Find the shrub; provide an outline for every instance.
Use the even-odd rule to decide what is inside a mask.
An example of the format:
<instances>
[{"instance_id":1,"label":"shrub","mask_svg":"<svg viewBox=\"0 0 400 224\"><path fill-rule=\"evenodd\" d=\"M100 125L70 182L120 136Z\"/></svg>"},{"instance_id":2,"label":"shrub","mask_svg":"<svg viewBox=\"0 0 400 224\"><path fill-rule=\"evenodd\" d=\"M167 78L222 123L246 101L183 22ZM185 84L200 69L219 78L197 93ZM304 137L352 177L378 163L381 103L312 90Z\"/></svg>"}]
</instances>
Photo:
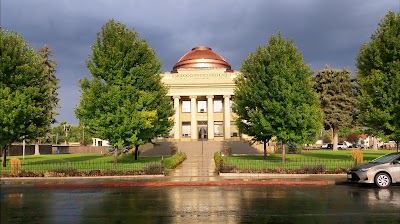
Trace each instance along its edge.
<instances>
[{"instance_id":1,"label":"shrub","mask_svg":"<svg viewBox=\"0 0 400 224\"><path fill-rule=\"evenodd\" d=\"M359 165L363 163L363 151L362 153L361 149L354 149L351 151L351 155L355 165Z\"/></svg>"},{"instance_id":2,"label":"shrub","mask_svg":"<svg viewBox=\"0 0 400 224\"><path fill-rule=\"evenodd\" d=\"M231 146L224 146L224 155L229 156L231 155Z\"/></svg>"},{"instance_id":3,"label":"shrub","mask_svg":"<svg viewBox=\"0 0 400 224\"><path fill-rule=\"evenodd\" d=\"M171 151L171 156L175 155L177 153L178 149L178 148L175 144L173 147L172 145L170 149Z\"/></svg>"},{"instance_id":4,"label":"shrub","mask_svg":"<svg viewBox=\"0 0 400 224\"><path fill-rule=\"evenodd\" d=\"M146 175L147 174L151 175L158 174L162 174L163 170L162 164L160 163L153 163L145 167L144 171Z\"/></svg>"},{"instance_id":5,"label":"shrub","mask_svg":"<svg viewBox=\"0 0 400 224\"><path fill-rule=\"evenodd\" d=\"M118 148L118 155L127 156L129 156L134 155L135 151L135 148L133 148L130 146L128 147ZM110 156L114 155L114 150L117 148L113 146L110 146L105 154L105 155L109 155ZM140 150L139 153L140 155Z\"/></svg>"},{"instance_id":6,"label":"shrub","mask_svg":"<svg viewBox=\"0 0 400 224\"><path fill-rule=\"evenodd\" d=\"M222 163L222 166L220 168L220 172L227 173L232 173L237 171L238 170L236 166L232 164L226 163Z\"/></svg>"},{"instance_id":7,"label":"shrub","mask_svg":"<svg viewBox=\"0 0 400 224\"><path fill-rule=\"evenodd\" d=\"M78 172L76 168L70 167L57 167L59 168L52 169L46 172L45 172L44 176L51 177L55 176L57 177L72 176L76 176Z\"/></svg>"},{"instance_id":8,"label":"shrub","mask_svg":"<svg viewBox=\"0 0 400 224\"><path fill-rule=\"evenodd\" d=\"M299 149L296 143L290 142L287 144L288 148L288 153L292 153L292 154L300 152L299 151Z\"/></svg>"},{"instance_id":9,"label":"shrub","mask_svg":"<svg viewBox=\"0 0 400 224\"><path fill-rule=\"evenodd\" d=\"M165 159L165 168L168 169L173 169L182 163L187 157L185 153L183 152L182 152L175 155Z\"/></svg>"},{"instance_id":10,"label":"shrub","mask_svg":"<svg viewBox=\"0 0 400 224\"><path fill-rule=\"evenodd\" d=\"M326 170L326 166L321 164L319 165L305 165L300 168L306 173L309 174L313 174L324 173Z\"/></svg>"},{"instance_id":11,"label":"shrub","mask_svg":"<svg viewBox=\"0 0 400 224\"><path fill-rule=\"evenodd\" d=\"M10 160L11 166L11 172L15 174L20 173L21 171L21 161L17 158L13 158Z\"/></svg>"},{"instance_id":12,"label":"shrub","mask_svg":"<svg viewBox=\"0 0 400 224\"><path fill-rule=\"evenodd\" d=\"M57 173L62 173L69 174L76 173L78 172L76 168L72 167L60 167L56 168L49 171Z\"/></svg>"},{"instance_id":13,"label":"shrub","mask_svg":"<svg viewBox=\"0 0 400 224\"><path fill-rule=\"evenodd\" d=\"M216 168L215 169L215 170L218 174L220 171L221 166L222 158L219 152L215 152L214 155L214 160Z\"/></svg>"}]
</instances>

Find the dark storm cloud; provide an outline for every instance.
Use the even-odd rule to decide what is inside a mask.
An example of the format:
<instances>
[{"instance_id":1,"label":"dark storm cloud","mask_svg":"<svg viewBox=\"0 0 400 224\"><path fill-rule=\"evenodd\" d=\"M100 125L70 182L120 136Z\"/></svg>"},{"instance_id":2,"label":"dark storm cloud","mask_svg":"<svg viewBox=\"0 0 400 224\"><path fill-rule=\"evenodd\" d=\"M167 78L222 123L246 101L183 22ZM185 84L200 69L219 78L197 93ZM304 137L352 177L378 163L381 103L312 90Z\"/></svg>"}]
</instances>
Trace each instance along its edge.
<instances>
[{"instance_id":1,"label":"dark storm cloud","mask_svg":"<svg viewBox=\"0 0 400 224\"><path fill-rule=\"evenodd\" d=\"M326 63L337 69L348 66L355 71L355 57L360 46L369 40L371 35L378 26L379 22L389 10L398 12L400 8L400 0L384 0L380 1L368 0L345 0L335 1L305 0L301 1L293 0L274 1L256 0L247 1L241 0L186 0L111 1L35 0L1 0L1 24L4 29L13 30L23 35L29 44L37 49L45 44L49 45L55 54L54 59L58 61L57 74L60 79L60 90L61 106L57 120L65 120L72 123L77 123L73 110L79 101L78 79L90 76L85 64L90 52L90 47L104 23L113 18L136 30L141 38L145 38L163 62L165 71L170 71L181 56L197 45L207 45L220 54L231 64L234 69L239 70L243 60L260 45L265 45L272 34L276 35L280 30L284 37L294 39L296 45L303 54L305 62L314 70L323 69Z\"/></svg>"}]
</instances>

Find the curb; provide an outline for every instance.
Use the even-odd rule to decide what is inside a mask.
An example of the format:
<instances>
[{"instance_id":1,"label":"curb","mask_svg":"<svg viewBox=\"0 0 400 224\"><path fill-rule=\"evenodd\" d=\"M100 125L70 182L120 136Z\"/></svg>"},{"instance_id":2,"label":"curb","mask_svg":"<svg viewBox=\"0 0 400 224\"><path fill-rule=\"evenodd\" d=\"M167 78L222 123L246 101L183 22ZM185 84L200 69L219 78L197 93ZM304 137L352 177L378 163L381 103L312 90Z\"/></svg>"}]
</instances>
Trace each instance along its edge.
<instances>
[{"instance_id":1,"label":"curb","mask_svg":"<svg viewBox=\"0 0 400 224\"><path fill-rule=\"evenodd\" d=\"M313 178L324 179L341 178L345 178L346 180L346 174L278 174L258 173L220 173L219 176L222 177L233 177L254 178L283 178L281 179L288 178Z\"/></svg>"},{"instance_id":2,"label":"curb","mask_svg":"<svg viewBox=\"0 0 400 224\"><path fill-rule=\"evenodd\" d=\"M186 181L184 182L122 182L108 183L86 184L35 184L32 186L39 188L85 188L108 187L154 187L177 186L236 186L275 185L284 185L289 186L306 185L310 186L311 185L323 186L328 185L333 185L336 183L329 181Z\"/></svg>"},{"instance_id":3,"label":"curb","mask_svg":"<svg viewBox=\"0 0 400 224\"><path fill-rule=\"evenodd\" d=\"M74 180L78 179L82 180L89 179L147 179L162 178L166 176L164 175L130 175L132 176L127 175L125 176L83 176L63 177L1 177L1 180L39 180L37 181L44 180Z\"/></svg>"}]
</instances>

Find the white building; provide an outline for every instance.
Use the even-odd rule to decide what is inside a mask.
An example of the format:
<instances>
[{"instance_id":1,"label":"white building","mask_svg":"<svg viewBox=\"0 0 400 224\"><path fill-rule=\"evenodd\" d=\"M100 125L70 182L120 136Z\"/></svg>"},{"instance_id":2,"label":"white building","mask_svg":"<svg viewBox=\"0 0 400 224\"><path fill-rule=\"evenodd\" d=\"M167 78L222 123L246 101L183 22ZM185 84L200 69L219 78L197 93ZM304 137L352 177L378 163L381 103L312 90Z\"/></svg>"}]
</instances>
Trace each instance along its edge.
<instances>
[{"instance_id":1,"label":"white building","mask_svg":"<svg viewBox=\"0 0 400 224\"><path fill-rule=\"evenodd\" d=\"M235 79L239 73L238 71L233 71L229 63L221 56L208 47L202 46L194 48L180 58L178 62L173 67L172 71L162 74L162 80L169 88L169 95L174 103L175 114L173 118L174 120L174 126L171 133L171 138L178 141L187 141L203 139L219 141L226 140L239 140L239 133L235 124L236 116L231 110L231 101L234 96Z\"/></svg>"}]
</instances>

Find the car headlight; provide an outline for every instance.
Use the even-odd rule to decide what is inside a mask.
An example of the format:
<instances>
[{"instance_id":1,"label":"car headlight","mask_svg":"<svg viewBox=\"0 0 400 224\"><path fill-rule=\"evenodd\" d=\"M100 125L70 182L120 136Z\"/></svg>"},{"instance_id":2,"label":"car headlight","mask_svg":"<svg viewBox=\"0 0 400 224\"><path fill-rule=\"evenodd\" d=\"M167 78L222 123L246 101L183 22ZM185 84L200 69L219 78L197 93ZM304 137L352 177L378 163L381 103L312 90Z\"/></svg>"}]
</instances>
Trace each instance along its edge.
<instances>
[{"instance_id":1,"label":"car headlight","mask_svg":"<svg viewBox=\"0 0 400 224\"><path fill-rule=\"evenodd\" d=\"M368 171L370 168L363 168L359 169L359 171L364 172Z\"/></svg>"}]
</instances>

